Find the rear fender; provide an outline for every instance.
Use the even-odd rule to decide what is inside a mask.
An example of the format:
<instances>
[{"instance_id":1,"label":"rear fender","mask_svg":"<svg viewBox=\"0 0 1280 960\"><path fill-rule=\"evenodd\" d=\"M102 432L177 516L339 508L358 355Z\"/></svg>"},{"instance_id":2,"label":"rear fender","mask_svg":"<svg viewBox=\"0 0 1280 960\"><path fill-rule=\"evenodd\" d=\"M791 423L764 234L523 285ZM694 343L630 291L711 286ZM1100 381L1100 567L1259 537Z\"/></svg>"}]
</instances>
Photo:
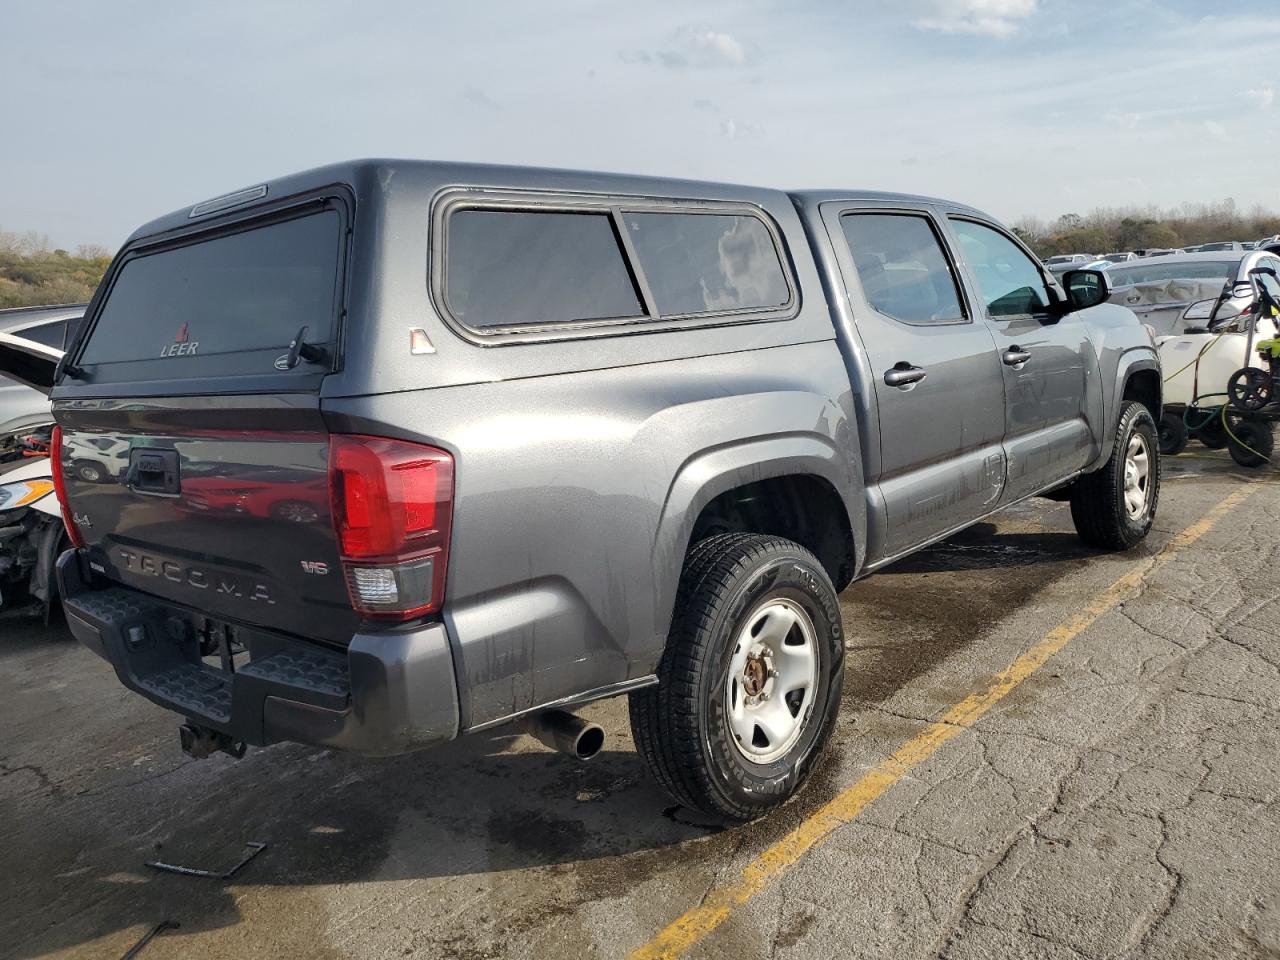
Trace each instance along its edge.
<instances>
[{"instance_id":1,"label":"rear fender","mask_svg":"<svg viewBox=\"0 0 1280 960\"><path fill-rule=\"evenodd\" d=\"M657 572L657 609L663 612L660 633L666 638L685 557L698 516L709 503L723 493L752 482L794 475L810 475L826 481L836 492L842 502L852 531L855 554L855 572L861 568L865 556L866 506L862 493L863 480L860 462L828 438L819 434L796 433L759 438L703 451L685 462L675 477L667 495L655 539L653 554Z\"/></svg>"}]
</instances>

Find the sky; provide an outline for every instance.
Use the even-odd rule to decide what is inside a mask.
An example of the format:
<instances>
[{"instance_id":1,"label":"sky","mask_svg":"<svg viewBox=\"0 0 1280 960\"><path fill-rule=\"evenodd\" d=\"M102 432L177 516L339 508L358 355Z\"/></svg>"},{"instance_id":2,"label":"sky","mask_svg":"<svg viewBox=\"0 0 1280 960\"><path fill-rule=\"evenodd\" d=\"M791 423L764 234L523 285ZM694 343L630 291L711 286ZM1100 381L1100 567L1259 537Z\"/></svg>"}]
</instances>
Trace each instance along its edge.
<instances>
[{"instance_id":1,"label":"sky","mask_svg":"<svg viewBox=\"0 0 1280 960\"><path fill-rule=\"evenodd\" d=\"M931 194L973 204L1007 221L1109 207L1233 201L1280 210L1280 4L1266 0L654 0L622 4L582 0L329 0L186 3L169 0L0 0L0 230L46 234L57 246L97 243L116 249L135 227L161 214L237 188L328 162L365 156L465 160L621 171L787 187L867 188Z\"/></svg>"}]
</instances>

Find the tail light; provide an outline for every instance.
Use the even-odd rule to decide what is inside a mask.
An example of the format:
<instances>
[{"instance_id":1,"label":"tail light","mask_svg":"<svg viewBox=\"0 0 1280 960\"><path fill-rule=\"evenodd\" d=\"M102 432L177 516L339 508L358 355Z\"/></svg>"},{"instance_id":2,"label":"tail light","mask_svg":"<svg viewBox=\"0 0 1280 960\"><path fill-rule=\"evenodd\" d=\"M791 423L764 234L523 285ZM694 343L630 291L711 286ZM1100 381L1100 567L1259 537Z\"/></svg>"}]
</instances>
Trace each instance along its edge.
<instances>
[{"instance_id":1,"label":"tail light","mask_svg":"<svg viewBox=\"0 0 1280 960\"><path fill-rule=\"evenodd\" d=\"M391 439L354 435L333 435L330 440L329 477L333 520L343 562L344 573L353 608L363 616L373 620L404 621L439 611L443 602L449 547L453 494L453 457L447 452L433 447Z\"/></svg>"},{"instance_id":2,"label":"tail light","mask_svg":"<svg viewBox=\"0 0 1280 960\"><path fill-rule=\"evenodd\" d=\"M62 434L60 426L54 426L51 437L49 457L55 493L66 530L70 541L75 549L83 548L86 544L77 526L66 493L62 459Z\"/></svg>"}]
</instances>

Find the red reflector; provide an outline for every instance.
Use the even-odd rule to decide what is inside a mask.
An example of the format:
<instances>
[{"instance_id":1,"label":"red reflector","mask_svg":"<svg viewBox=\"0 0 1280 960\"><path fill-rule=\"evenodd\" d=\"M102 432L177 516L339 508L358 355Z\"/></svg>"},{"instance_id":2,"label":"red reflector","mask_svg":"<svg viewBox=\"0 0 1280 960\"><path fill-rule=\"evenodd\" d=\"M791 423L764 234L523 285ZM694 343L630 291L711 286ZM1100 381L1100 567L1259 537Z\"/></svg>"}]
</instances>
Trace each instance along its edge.
<instances>
[{"instance_id":1,"label":"red reflector","mask_svg":"<svg viewBox=\"0 0 1280 960\"><path fill-rule=\"evenodd\" d=\"M75 523L74 515L67 498L63 468L62 443L62 432L60 426L55 426L51 434L50 449L51 470L55 490L55 494L69 539L75 548L83 548L85 544L83 537Z\"/></svg>"},{"instance_id":2,"label":"red reflector","mask_svg":"<svg viewBox=\"0 0 1280 960\"><path fill-rule=\"evenodd\" d=\"M450 454L437 448L390 439L351 435L333 435L330 440L330 481L334 520L354 609L366 616L379 619L407 619L439 610L442 601L449 542L453 488L453 460Z\"/></svg>"}]
</instances>

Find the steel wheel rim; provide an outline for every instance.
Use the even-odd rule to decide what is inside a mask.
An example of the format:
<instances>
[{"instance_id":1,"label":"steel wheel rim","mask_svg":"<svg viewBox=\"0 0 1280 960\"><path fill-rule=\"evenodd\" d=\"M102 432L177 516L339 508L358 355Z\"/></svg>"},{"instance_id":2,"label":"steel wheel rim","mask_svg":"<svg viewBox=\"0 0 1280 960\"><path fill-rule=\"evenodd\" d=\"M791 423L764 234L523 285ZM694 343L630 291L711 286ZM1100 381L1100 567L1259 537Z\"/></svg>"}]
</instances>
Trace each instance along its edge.
<instances>
[{"instance_id":1,"label":"steel wheel rim","mask_svg":"<svg viewBox=\"0 0 1280 960\"><path fill-rule=\"evenodd\" d=\"M1139 433L1133 433L1127 446L1124 467L1124 478L1123 495L1126 512L1130 520L1138 519L1145 513L1150 498L1151 486L1151 458L1146 439Z\"/></svg>"},{"instance_id":2,"label":"steel wheel rim","mask_svg":"<svg viewBox=\"0 0 1280 960\"><path fill-rule=\"evenodd\" d=\"M801 737L816 694L818 671L817 634L810 617L799 605L785 598L772 598L754 608L737 635L725 682L726 721L735 747L746 760L755 764L768 764L785 755Z\"/></svg>"}]
</instances>

